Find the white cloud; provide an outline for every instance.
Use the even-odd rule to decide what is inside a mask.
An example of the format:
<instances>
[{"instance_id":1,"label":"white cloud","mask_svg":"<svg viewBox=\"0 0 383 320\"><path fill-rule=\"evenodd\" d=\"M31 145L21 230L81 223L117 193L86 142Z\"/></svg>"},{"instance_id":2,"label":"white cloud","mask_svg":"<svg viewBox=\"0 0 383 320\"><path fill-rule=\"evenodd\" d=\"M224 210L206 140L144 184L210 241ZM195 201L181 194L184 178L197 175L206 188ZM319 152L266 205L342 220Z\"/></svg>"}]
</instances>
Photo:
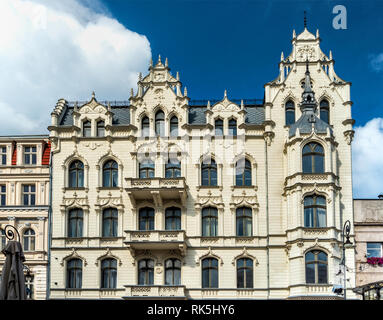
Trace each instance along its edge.
<instances>
[{"instance_id":1,"label":"white cloud","mask_svg":"<svg viewBox=\"0 0 383 320\"><path fill-rule=\"evenodd\" d=\"M130 87L136 87L138 73L147 69L151 56L150 44L146 37L127 29L109 14L101 2L85 0L0 0L0 135L39 133L48 133L46 128L50 123L50 114L59 98L70 100L89 100L93 89L98 100L128 100L130 93Z\"/></svg>"},{"instance_id":2,"label":"white cloud","mask_svg":"<svg viewBox=\"0 0 383 320\"><path fill-rule=\"evenodd\" d=\"M378 194L383 193L383 118L374 118L362 126L355 128L355 136L353 144L353 176L354 198L377 198Z\"/></svg>"},{"instance_id":3,"label":"white cloud","mask_svg":"<svg viewBox=\"0 0 383 320\"><path fill-rule=\"evenodd\" d=\"M376 54L370 55L370 64L373 70L377 72L383 71L383 53L379 53L381 54Z\"/></svg>"}]
</instances>

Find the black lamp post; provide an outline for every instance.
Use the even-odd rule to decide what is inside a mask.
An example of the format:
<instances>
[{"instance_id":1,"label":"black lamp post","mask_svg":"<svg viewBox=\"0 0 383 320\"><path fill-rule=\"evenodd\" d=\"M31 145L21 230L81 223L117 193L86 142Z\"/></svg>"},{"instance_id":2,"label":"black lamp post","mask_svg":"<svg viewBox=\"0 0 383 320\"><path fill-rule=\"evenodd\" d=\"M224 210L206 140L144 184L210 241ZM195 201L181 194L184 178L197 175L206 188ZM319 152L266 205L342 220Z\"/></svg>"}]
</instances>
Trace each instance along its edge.
<instances>
[{"instance_id":1,"label":"black lamp post","mask_svg":"<svg viewBox=\"0 0 383 320\"><path fill-rule=\"evenodd\" d=\"M352 243L349 238L349 236L351 228L351 224L349 220L347 220L344 225L343 228L342 234L342 238L343 248L342 246L343 252L343 256L344 274L344 298L346 301L346 262L345 249L346 245L348 246L352 245ZM345 235L346 237L346 242L345 239Z\"/></svg>"}]
</instances>

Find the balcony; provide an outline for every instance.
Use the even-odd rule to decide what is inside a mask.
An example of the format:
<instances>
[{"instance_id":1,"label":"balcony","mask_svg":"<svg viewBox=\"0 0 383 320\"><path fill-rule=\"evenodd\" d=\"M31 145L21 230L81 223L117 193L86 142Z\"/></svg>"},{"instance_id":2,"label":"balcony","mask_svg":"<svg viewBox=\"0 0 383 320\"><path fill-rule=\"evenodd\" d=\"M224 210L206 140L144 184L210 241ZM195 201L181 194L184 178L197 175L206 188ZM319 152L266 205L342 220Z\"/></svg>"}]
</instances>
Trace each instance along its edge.
<instances>
[{"instance_id":1,"label":"balcony","mask_svg":"<svg viewBox=\"0 0 383 320\"><path fill-rule=\"evenodd\" d=\"M124 242L130 250L176 250L180 250L181 255L185 256L186 250L185 231L181 230L171 231L156 230L148 231L137 231L125 230L126 235L127 233L126 239Z\"/></svg>"},{"instance_id":2,"label":"balcony","mask_svg":"<svg viewBox=\"0 0 383 320\"><path fill-rule=\"evenodd\" d=\"M158 206L162 206L164 201L172 200L180 202L184 206L186 206L187 190L188 188L184 177L179 178L125 178L127 185L126 190L131 200L133 205L136 205L136 202L141 201L147 200L152 201Z\"/></svg>"},{"instance_id":3,"label":"balcony","mask_svg":"<svg viewBox=\"0 0 383 320\"><path fill-rule=\"evenodd\" d=\"M151 285L146 286L134 285L125 285L125 294L122 299L179 299L186 300L185 290L185 286L180 285L180 286Z\"/></svg>"}]
</instances>

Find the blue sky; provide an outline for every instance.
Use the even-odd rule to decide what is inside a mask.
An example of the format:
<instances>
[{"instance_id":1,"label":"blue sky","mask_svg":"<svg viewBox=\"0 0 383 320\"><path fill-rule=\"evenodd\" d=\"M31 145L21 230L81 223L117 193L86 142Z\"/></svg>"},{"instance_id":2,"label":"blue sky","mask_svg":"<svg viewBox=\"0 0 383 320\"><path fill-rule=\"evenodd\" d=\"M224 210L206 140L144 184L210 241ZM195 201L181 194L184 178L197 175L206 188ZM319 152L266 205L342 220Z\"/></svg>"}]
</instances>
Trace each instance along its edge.
<instances>
[{"instance_id":1,"label":"blue sky","mask_svg":"<svg viewBox=\"0 0 383 320\"><path fill-rule=\"evenodd\" d=\"M354 104L352 113L357 125L363 125L372 118L383 116L383 92L382 88L383 68L373 63L374 58L383 52L383 1L306 1L218 0L200 1L182 0L174 1L154 0L104 0L103 3L114 17L128 28L146 36L150 43L154 61L160 53L162 57L167 57L173 73L180 71L181 82L188 87L188 93L192 99L221 98L225 88L231 98L263 98L263 85L277 76L281 50L287 56L291 50L292 29L299 33L303 30L303 11L307 10L307 19L308 29L314 33L318 28L322 39L321 48L327 54L332 49L337 74L345 80L352 82L351 97ZM347 12L347 30L333 29L332 22L335 16L332 12L334 5L345 5Z\"/></svg>"},{"instance_id":2,"label":"blue sky","mask_svg":"<svg viewBox=\"0 0 383 320\"><path fill-rule=\"evenodd\" d=\"M89 101L93 90L98 100L128 100L131 87L135 89L139 72L147 73L151 56L155 62L160 53L163 60L167 57L174 76L179 71L181 80L192 99L221 99L226 88L229 98L263 98L264 84L276 78L281 54L290 55L293 28L297 34L303 31L303 12L307 11L307 28L314 34L318 28L322 39L321 48L327 54L332 50L337 75L351 83L352 115L356 121L353 145L353 172L354 198L374 198L383 191L383 70L383 0L305 1L273 0L79 0L0 0L0 135L35 134L48 134L47 128L51 121L50 115L58 99ZM333 7L341 4L347 9L347 30L333 29Z\"/></svg>"}]
</instances>

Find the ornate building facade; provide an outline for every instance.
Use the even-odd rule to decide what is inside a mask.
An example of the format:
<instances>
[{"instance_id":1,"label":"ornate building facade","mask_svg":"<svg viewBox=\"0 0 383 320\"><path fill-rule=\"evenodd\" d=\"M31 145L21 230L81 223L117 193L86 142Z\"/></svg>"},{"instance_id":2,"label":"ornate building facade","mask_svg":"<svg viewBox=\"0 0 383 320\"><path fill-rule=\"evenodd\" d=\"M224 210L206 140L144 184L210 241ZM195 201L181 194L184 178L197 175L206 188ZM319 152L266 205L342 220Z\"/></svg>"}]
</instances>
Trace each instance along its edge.
<instances>
[{"instance_id":1,"label":"ornate building facade","mask_svg":"<svg viewBox=\"0 0 383 320\"><path fill-rule=\"evenodd\" d=\"M48 253L48 223L50 188L50 172L49 168L50 156L50 143L48 135L37 135L33 136L12 136L0 137L0 222L1 250L5 247L7 240L5 233L5 226L12 225L18 232L20 239L16 239L21 241L26 261L23 263L29 268L32 278L27 282L28 298L39 300L46 300ZM5 255L0 253L0 267L1 271L5 260ZM9 230L14 230L11 226Z\"/></svg>"},{"instance_id":2,"label":"ornate building facade","mask_svg":"<svg viewBox=\"0 0 383 320\"><path fill-rule=\"evenodd\" d=\"M98 102L94 94L89 102L70 102L60 98L53 112L50 133L53 172L52 235L50 298L124 298L219 299L232 298L270 299L337 298L332 292L342 255L342 226L347 219L353 222L351 167L351 143L353 135L351 111L350 84L336 75L331 51L328 56L321 51L319 33L314 35L306 29L298 36L293 31L292 52L287 58L281 55L278 78L265 84L264 100L230 100L226 91L221 101L192 101L180 80L179 74L171 75L167 60L151 64L147 76L139 75L137 92L132 92L128 102ZM351 290L356 285L351 278L347 294L349 298L356 297ZM355 261L353 248L346 250L347 261Z\"/></svg>"}]
</instances>

